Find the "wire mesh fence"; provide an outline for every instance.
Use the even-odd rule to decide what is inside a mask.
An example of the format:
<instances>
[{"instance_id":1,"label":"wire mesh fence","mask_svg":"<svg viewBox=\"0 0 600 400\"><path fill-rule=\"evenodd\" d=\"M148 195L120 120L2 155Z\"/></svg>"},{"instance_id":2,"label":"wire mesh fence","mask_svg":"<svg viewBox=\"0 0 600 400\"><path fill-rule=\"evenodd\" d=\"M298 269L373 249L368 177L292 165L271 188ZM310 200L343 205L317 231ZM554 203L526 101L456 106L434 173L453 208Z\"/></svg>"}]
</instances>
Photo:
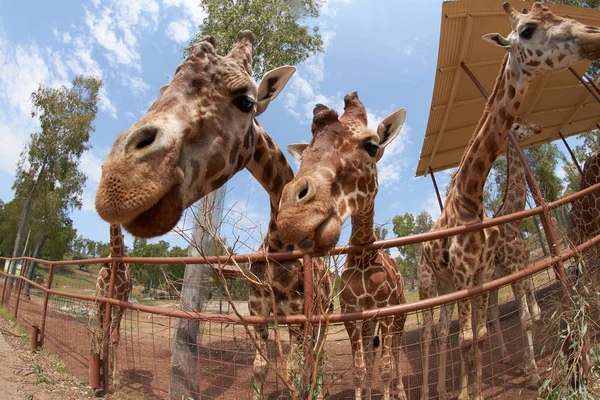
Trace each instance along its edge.
<instances>
[{"instance_id":1,"label":"wire mesh fence","mask_svg":"<svg viewBox=\"0 0 600 400\"><path fill-rule=\"evenodd\" d=\"M125 307L117 343L110 342L110 353L117 361L110 371L111 388L138 398L181 398L174 389L174 382L184 383L188 398L215 399L252 398L260 390L264 399L290 398L290 386L308 385L313 377L325 398L354 400L357 388L366 391L370 386L375 397L382 396L387 386L391 385L391 393L399 396L403 390L409 400L421 398L424 374L428 372L429 398L435 398L444 390L453 395L460 391L462 374L459 324L455 317L450 323L447 343L443 342L439 328L440 306L449 305L456 309L457 303L498 289L498 326L491 315L488 319L488 333L480 340L482 393L484 398L537 398L539 389L532 385L528 362L528 338L511 285L529 279L541 312L533 323L533 354L541 379L545 379L553 366L552 350L558 346L558 323L553 315L560 301L563 286L555 271L559 261L575 265L578 259L564 232L564 220L558 207L567 202L561 199L553 213L560 257L552 257L550 246L538 233L526 238L531 251L528 269L472 289L418 302L418 294L410 289L413 282L405 276L407 304L353 315L340 314L339 285L334 285L333 312L324 316L316 305L312 311L313 342L290 342L289 327L302 331L306 318L299 309L295 316L251 317L246 300L251 287L245 275L223 266L241 267L238 262L247 262L246 269L264 255L169 259L123 259L133 271L147 264L210 264L221 279L208 275L206 281L193 284L213 288L202 292L205 297L203 309L186 312L179 295L182 286L190 282L171 282L171 287L152 290L134 285L134 295L127 303L95 297L95 276L99 267L76 268L80 261L49 262L38 259L37 272L32 281L16 276L9 279L6 271L0 273L1 302L24 326L41 326L40 342L49 350L59 355L73 374L86 381L90 373L90 355L94 354L93 333L97 328L97 311L100 303L110 303L113 308ZM362 248L394 247L419 242L439 236L484 228L484 224L380 242ZM403 332L390 332L402 336L402 341L388 348L380 323L386 316L406 315ZM433 308L434 327L430 347L430 371L423 371L423 310ZM327 262L337 282L344 258L332 255ZM347 330L349 321L355 321L363 334L362 342L352 341ZM265 374L258 378L256 366L263 359L268 360ZM354 245L334 250L338 253L362 250ZM469 381L472 385L478 373L470 362ZM597 246L600 236L582 245L579 249ZM524 217L530 218L544 209L540 207L525 212ZM364 370L360 368L361 358L353 349L363 347ZM111 259L84 260L88 264L120 261ZM302 253L292 252L279 257L298 258ZM446 359L445 373L441 374L440 363ZM186 353L183 364L177 353ZM178 331L187 332L188 336L179 336ZM315 351L322 342L322 351Z\"/></svg>"}]
</instances>

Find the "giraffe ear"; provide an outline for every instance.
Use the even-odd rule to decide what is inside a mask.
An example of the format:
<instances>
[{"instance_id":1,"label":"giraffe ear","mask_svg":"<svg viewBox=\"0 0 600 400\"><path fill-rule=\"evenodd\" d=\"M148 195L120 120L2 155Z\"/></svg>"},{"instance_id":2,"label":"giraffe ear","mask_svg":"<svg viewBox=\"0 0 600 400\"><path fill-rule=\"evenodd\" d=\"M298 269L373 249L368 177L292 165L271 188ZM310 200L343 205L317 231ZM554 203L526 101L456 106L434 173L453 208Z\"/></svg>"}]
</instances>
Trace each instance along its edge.
<instances>
[{"instance_id":1,"label":"giraffe ear","mask_svg":"<svg viewBox=\"0 0 600 400\"><path fill-rule=\"evenodd\" d=\"M257 101L257 109L255 117L263 113L267 108L270 102L278 96L285 86L296 70L296 68L291 66L284 66L275 69L265 74L258 88Z\"/></svg>"},{"instance_id":2,"label":"giraffe ear","mask_svg":"<svg viewBox=\"0 0 600 400\"><path fill-rule=\"evenodd\" d=\"M168 89L170 85L168 84L166 85L164 85L160 87L159 91L161 95Z\"/></svg>"},{"instance_id":3,"label":"giraffe ear","mask_svg":"<svg viewBox=\"0 0 600 400\"><path fill-rule=\"evenodd\" d=\"M308 147L308 143L301 143L297 144L290 144L286 146L287 150L291 154L293 158L299 162L301 161L302 154L304 150Z\"/></svg>"},{"instance_id":4,"label":"giraffe ear","mask_svg":"<svg viewBox=\"0 0 600 400\"><path fill-rule=\"evenodd\" d=\"M501 35L498 33L489 33L491 34L486 34L482 36L482 40L483 39L499 47L503 48L507 51L510 47L510 43L507 38L505 38Z\"/></svg>"},{"instance_id":5,"label":"giraffe ear","mask_svg":"<svg viewBox=\"0 0 600 400\"><path fill-rule=\"evenodd\" d=\"M379 125L377 129L377 132L380 138L380 142L379 146L381 150L390 143L400 132L405 120L406 114L405 108L401 108L395 112L384 119Z\"/></svg>"}]
</instances>

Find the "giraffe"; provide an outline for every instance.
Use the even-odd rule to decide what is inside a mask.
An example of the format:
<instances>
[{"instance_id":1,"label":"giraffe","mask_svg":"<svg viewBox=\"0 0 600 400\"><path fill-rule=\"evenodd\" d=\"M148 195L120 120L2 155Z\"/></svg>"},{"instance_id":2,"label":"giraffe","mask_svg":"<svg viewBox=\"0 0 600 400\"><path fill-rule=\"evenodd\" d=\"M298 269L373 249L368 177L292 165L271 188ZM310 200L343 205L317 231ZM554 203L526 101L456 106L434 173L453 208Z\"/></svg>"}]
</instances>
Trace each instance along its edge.
<instances>
[{"instance_id":1,"label":"giraffe","mask_svg":"<svg viewBox=\"0 0 600 400\"><path fill-rule=\"evenodd\" d=\"M600 28L584 25L572 19L555 16L543 3L535 3L529 13L520 13L506 2L503 7L511 22L512 30L507 38L497 33L484 35L483 39L508 51L507 62L503 63L493 91L488 100L483 114L462 158L461 164L453 176L443 212L433 227L432 231L480 222L488 218L483 209L483 187L492 165L505 141L523 100L527 89L533 78L539 75L564 69L583 59L596 59L600 54ZM482 231L472 232L424 243L419 265L419 295L422 300L479 285L491 279L494 270L493 257L499 235L499 228L493 227ZM482 399L481 386L482 375L481 350L479 345L487 333L486 319L488 295L484 294L476 298L463 300L458 303L459 315L459 341L461 365L459 400L468 398L469 350L474 349L473 359L476 372L474 399ZM454 305L441 306L439 335L440 351L438 374L438 394L441 399L449 398L446 388L446 348L449 336L449 328ZM429 399L429 361L433 321L433 310L423 310L422 342L423 346L423 376L422 399Z\"/></svg>"},{"instance_id":2,"label":"giraffe","mask_svg":"<svg viewBox=\"0 0 600 400\"><path fill-rule=\"evenodd\" d=\"M587 241L600 234L600 193L596 191L577 199L572 203L572 207L568 217L567 234L574 245L577 246ZM585 162L580 187L580 191L600 182L600 150L598 150ZM596 246L585 251L583 255L584 263L588 270L598 266L598 250Z\"/></svg>"},{"instance_id":3,"label":"giraffe","mask_svg":"<svg viewBox=\"0 0 600 400\"><path fill-rule=\"evenodd\" d=\"M295 71L295 67L285 66L266 73L258 87L252 77L252 48L255 36L249 31L241 31L230 53L224 57L215 53L215 38L208 37L196 42L186 60L178 66L171 83L160 88L161 95L142 118L118 137L103 165L102 177L96 196L96 208L100 216L108 222L122 224L133 236L150 237L162 235L174 227L187 207L220 187L245 167L268 193L270 200L270 221L262 248L268 252L294 250L293 246L284 246L279 238L276 221L281 192L285 184L293 179L293 172L284 155L256 119L280 93ZM271 261L251 264L251 272L262 281L263 285L251 287L248 304L250 314L259 316L299 314L304 308L303 265L301 261L279 263ZM268 363L264 358L268 336L267 326L256 325L254 329L258 345L253 366L255 399L262 398L264 380L268 372ZM316 280L322 300L330 297L331 284L322 262L315 262L318 276L325 278ZM291 342L301 343L301 330L296 326L289 326ZM275 308L271 296L275 297Z\"/></svg>"},{"instance_id":4,"label":"giraffe","mask_svg":"<svg viewBox=\"0 0 600 400\"><path fill-rule=\"evenodd\" d=\"M293 156L301 162L297 176L284 188L278 220L281 239L286 243L302 243L301 247L309 253L322 254L333 248L338 241L342 224L348 217L352 216L351 244L368 244L377 240L374 229L374 203L378 188L376 162L382 157L385 148L398 134L404 122L406 110L400 109L382 121L376 133L367 127L367 112L356 93L350 93L344 97L344 113L340 119L335 111L319 104L314 109L312 127L313 137L310 144L299 144L287 146ZM355 312L405 303L402 277L394 260L380 249L347 255L341 278L340 306L342 312ZM351 341L354 367L355 399L360 400L366 383L366 398L371 399L371 376L374 359L373 338L376 320L344 322ZM406 315L386 317L379 321L382 337L382 353L381 376L384 386L384 399L390 399L390 383L395 368L398 376L398 391L401 399L406 399L400 367L400 344Z\"/></svg>"},{"instance_id":5,"label":"giraffe","mask_svg":"<svg viewBox=\"0 0 600 400\"><path fill-rule=\"evenodd\" d=\"M120 322L124 313L125 309L121 307L113 306L111 308L110 333L110 342L113 348L111 355L110 366L112 370L114 386L119 387L119 377L117 365L117 352L120 336ZM128 301L130 296L132 287L131 274L128 264L119 261L116 270L112 298L124 302ZM115 258L126 257L125 250L124 238L119 224L110 224L110 257ZM106 303L102 302L98 302L96 308L96 315L97 321L95 335L94 334L95 345L100 347L102 359L109 356L102 353L104 340L108 340L109 338L104 337ZM108 293L112 269L111 263L104 263L99 272L96 282L96 297L108 297Z\"/></svg>"},{"instance_id":6,"label":"giraffe","mask_svg":"<svg viewBox=\"0 0 600 400\"><path fill-rule=\"evenodd\" d=\"M521 270L525 268L529 257L530 249L526 242L521 238L520 233L521 220L507 223L499 226L499 236L494 258L494 267L493 280ZM521 325L526 341L524 356L526 363L525 371L529 373L531 384L537 385L540 381L535 360L532 333L532 322L537 322L541 320L541 313L536 300L531 278L514 281L512 287L519 311ZM518 149L509 141L507 147L506 166L506 184L503 202L494 217L512 214L525 209L527 194L527 187L524 167L518 155ZM498 290L493 290L489 296L488 320L490 320L499 340L503 361L509 363L511 359L505 345L499 319L498 303ZM538 134L542 131L539 125L525 123L518 116L511 130L519 142L523 142L533 134Z\"/></svg>"}]
</instances>

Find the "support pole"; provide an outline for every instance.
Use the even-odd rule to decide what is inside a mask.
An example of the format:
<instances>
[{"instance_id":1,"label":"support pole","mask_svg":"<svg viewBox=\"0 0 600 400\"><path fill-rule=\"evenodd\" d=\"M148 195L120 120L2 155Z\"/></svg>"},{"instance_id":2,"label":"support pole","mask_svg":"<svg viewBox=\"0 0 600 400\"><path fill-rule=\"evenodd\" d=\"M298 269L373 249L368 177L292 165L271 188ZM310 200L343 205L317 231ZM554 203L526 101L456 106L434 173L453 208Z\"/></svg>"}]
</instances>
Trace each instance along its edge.
<instances>
[{"instance_id":1,"label":"support pole","mask_svg":"<svg viewBox=\"0 0 600 400\"><path fill-rule=\"evenodd\" d=\"M53 277L54 271L54 264L50 264L49 269L46 285L46 290L44 296L44 300L42 314L42 319L40 331L40 345L44 346L45 335L45 331L47 315L47 311L49 299L49 294L48 290L50 290L52 286Z\"/></svg>"},{"instance_id":2,"label":"support pole","mask_svg":"<svg viewBox=\"0 0 600 400\"><path fill-rule=\"evenodd\" d=\"M461 61L460 65L467 75L475 85L485 99L487 100L488 96L487 92L471 71L466 65L463 61Z\"/></svg>"},{"instance_id":3,"label":"support pole","mask_svg":"<svg viewBox=\"0 0 600 400\"><path fill-rule=\"evenodd\" d=\"M588 81L588 82L596 91L596 92L600 94L600 89L596 84L594 81L594 79L586 72L584 75Z\"/></svg>"},{"instance_id":4,"label":"support pole","mask_svg":"<svg viewBox=\"0 0 600 400\"><path fill-rule=\"evenodd\" d=\"M39 345L39 333L40 331L37 325L32 325L29 330L30 332L30 346L32 351L36 351Z\"/></svg>"},{"instance_id":5,"label":"support pole","mask_svg":"<svg viewBox=\"0 0 600 400\"><path fill-rule=\"evenodd\" d=\"M560 131L559 135L568 151L572 159L572 160L576 167L579 172L580 176L583 177L583 172L581 167L576 158L569 145L564 137Z\"/></svg>"},{"instance_id":6,"label":"support pole","mask_svg":"<svg viewBox=\"0 0 600 400\"><path fill-rule=\"evenodd\" d=\"M18 310L20 301L20 297L22 288L22 278L24 274L27 264L28 259L23 260L23 261L19 275L20 278L18 284L17 295L15 307L14 312L14 317L16 321L18 314Z\"/></svg>"},{"instance_id":7,"label":"support pole","mask_svg":"<svg viewBox=\"0 0 600 400\"><path fill-rule=\"evenodd\" d=\"M582 77L578 75L578 73L571 67L569 67L569 71L578 79L596 100L599 104L600 102L600 95L589 83L582 79Z\"/></svg>"},{"instance_id":8,"label":"support pole","mask_svg":"<svg viewBox=\"0 0 600 400\"><path fill-rule=\"evenodd\" d=\"M441 211L443 212L443 203L441 198L436 180L433 172L430 166L429 169L429 173L431 177L439 204L440 210Z\"/></svg>"}]
</instances>

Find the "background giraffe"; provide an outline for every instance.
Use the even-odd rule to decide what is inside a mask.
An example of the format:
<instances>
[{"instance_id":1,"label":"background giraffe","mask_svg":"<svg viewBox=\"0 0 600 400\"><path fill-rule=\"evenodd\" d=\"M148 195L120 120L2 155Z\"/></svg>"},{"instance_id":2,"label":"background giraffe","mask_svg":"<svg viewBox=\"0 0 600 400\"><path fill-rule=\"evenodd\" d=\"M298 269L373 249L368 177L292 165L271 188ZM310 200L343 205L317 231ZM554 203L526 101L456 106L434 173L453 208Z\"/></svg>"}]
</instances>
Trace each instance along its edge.
<instances>
[{"instance_id":1,"label":"background giraffe","mask_svg":"<svg viewBox=\"0 0 600 400\"><path fill-rule=\"evenodd\" d=\"M115 386L119 386L119 377L117 365L117 353L120 336L120 323L125 309L117 306L111 306L110 334L110 341L113 350L108 352L111 354L103 354L104 345L102 345L108 338L104 336L105 332L105 317L106 303L102 302L97 302L96 313L97 323L94 338L95 343L92 345L98 349L102 359L110 358L109 363L113 376L113 382ZM131 273L128 264L119 261L116 270L112 298L125 302L129 300L132 288ZM110 258L126 257L125 249L124 238L119 224L110 224ZM112 267L111 263L104 263L100 270L96 282L96 297L108 297L108 291L111 277Z\"/></svg>"},{"instance_id":2,"label":"background giraffe","mask_svg":"<svg viewBox=\"0 0 600 400\"><path fill-rule=\"evenodd\" d=\"M507 63L503 63L494 89L487 102L483 115L463 156L460 167L453 176L443 212L433 227L433 231L482 221L487 218L483 209L483 187L492 166L505 141L531 80L538 75L564 69L583 59L596 59L600 54L600 28L584 25L574 20L555 16L542 3L535 3L530 13L523 14L504 2L504 9L510 19L512 30L507 39L498 33L485 35L484 39L508 51ZM496 227L424 243L419 268L419 293L421 300L482 284L491 279L493 272L493 255L499 235L499 229ZM486 317L488 294L459 302L459 343L461 358L460 399L468 398L469 351L474 348L474 364L476 372L474 399L482 399L481 389L482 371L480 346L474 345L487 335ZM438 396L443 399L449 398L446 388L446 348L449 336L449 328L454 305L441 306L440 323L440 356L438 372ZM423 380L422 399L429 398L429 360L433 321L432 309L423 312Z\"/></svg>"},{"instance_id":3,"label":"background giraffe","mask_svg":"<svg viewBox=\"0 0 600 400\"><path fill-rule=\"evenodd\" d=\"M524 269L529 259L530 248L521 237L520 229L522 220L517 220L499 226L499 236L494 258L494 269L493 280ZM531 278L518 280L511 285L518 306L521 325L526 340L524 355L526 362L525 372L529 374L531 384L538 384L540 380L536 367L533 343L532 323L541 320L541 313L536 300ZM527 195L527 186L524 167L518 155L518 149L508 140L506 160L506 184L503 202L494 217L507 215L525 210ZM510 362L511 358L506 348L500 324L498 306L498 289L490 292L489 301L488 316L496 332L500 345L503 362ZM541 133L539 125L525 123L518 117L510 130L519 142L523 142L532 135Z\"/></svg>"},{"instance_id":4,"label":"background giraffe","mask_svg":"<svg viewBox=\"0 0 600 400\"><path fill-rule=\"evenodd\" d=\"M596 191L580 198L574 201L568 218L567 235L575 246L579 245L592 238L600 234L600 193ZM600 182L600 150L597 150L585 163L579 190L582 190ZM588 269L597 267L599 256L597 247L593 247L583 252L583 258L586 268Z\"/></svg>"},{"instance_id":5,"label":"background giraffe","mask_svg":"<svg viewBox=\"0 0 600 400\"><path fill-rule=\"evenodd\" d=\"M284 246L279 239L276 221L280 195L285 184L293 179L293 173L283 154L255 118L266 110L270 102L277 97L295 71L294 67L281 67L266 74L258 87L252 78L252 45L254 38L251 32L243 31L238 36L236 45L226 57L216 55L214 39L209 37L195 43L187 59L177 68L171 84L161 87L161 95L142 118L118 137L104 164L102 177L96 197L96 208L101 217L110 223L122 223L129 232L138 237L152 237L162 235L174 227L187 207L222 185L243 168L247 168L270 195L271 217L263 249L269 252L294 249ZM278 263L252 263L251 270L264 284L252 287L249 294L249 310L252 315L297 314L303 311L303 266L301 261ZM266 355L267 326L255 326L259 347L254 361L255 397L261 399L263 383L268 371L268 364L261 354ZM315 281L322 299L328 299L331 285L323 263L315 262L318 277ZM292 343L301 342L301 329L290 326ZM277 309L274 309L271 295L275 297Z\"/></svg>"},{"instance_id":6,"label":"background giraffe","mask_svg":"<svg viewBox=\"0 0 600 400\"><path fill-rule=\"evenodd\" d=\"M282 240L287 243L303 243L302 247L311 252L323 253L335 246L340 235L341 225L348 216L352 216L351 244L366 244L374 242L377 238L373 229L375 199L378 187L376 162L382 157L384 149L399 133L405 118L405 110L401 109L383 120L379 126L377 133L367 128L367 112L356 93L350 93L344 97L344 113L339 120L336 112L322 105L315 106L312 127L313 137L310 144L289 145L288 150L301 162L297 177L284 188L278 222ZM341 278L340 304L342 313L353 312L401 304L405 302L402 277L394 260L384 252L376 250L347 255ZM366 398L371 399L372 372L374 360L373 338L376 322L370 320L346 322L345 326L351 341L354 366L355 399L362 399L362 388L366 387ZM384 384L384 399L390 399L390 385L395 368L398 378L398 390L400 399L406 399L400 367L400 344L406 315L385 317L379 321L383 341L382 350L381 377Z\"/></svg>"}]
</instances>

